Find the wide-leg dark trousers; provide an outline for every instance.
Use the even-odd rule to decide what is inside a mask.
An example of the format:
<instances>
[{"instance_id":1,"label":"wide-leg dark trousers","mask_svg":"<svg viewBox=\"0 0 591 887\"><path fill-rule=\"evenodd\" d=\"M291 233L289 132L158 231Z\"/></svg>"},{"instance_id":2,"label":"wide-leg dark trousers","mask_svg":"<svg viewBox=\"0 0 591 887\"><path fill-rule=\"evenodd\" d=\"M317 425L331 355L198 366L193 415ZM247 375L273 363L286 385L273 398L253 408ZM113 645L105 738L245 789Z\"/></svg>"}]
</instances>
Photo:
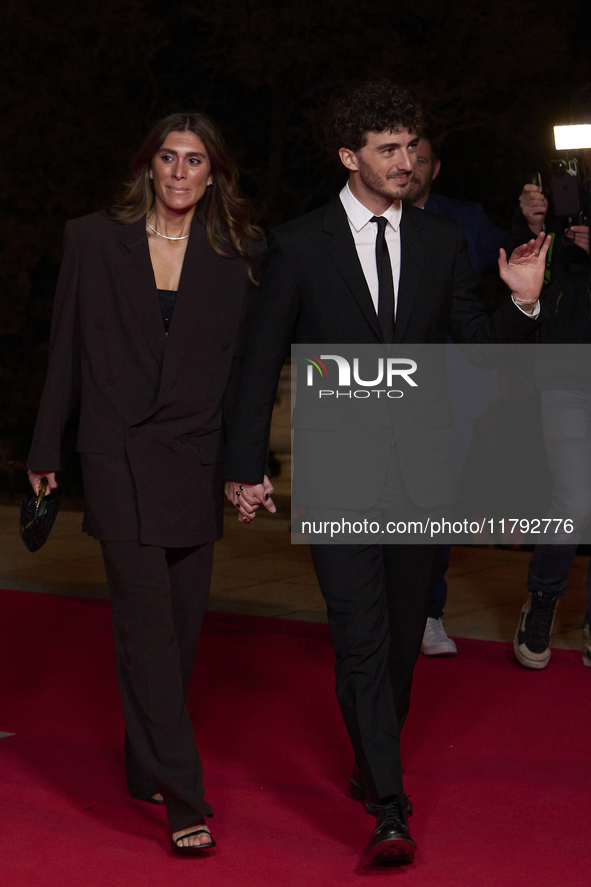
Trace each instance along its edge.
<instances>
[{"instance_id":1,"label":"wide-leg dark trousers","mask_svg":"<svg viewBox=\"0 0 591 887\"><path fill-rule=\"evenodd\" d=\"M110 590L117 671L126 726L126 770L131 794L149 796L160 790L164 796L168 819L173 832L186 828L202 817L212 815L211 808L204 798L203 768L197 749L186 701L197 645L209 592L213 554L213 543L181 550L142 545L137 541L103 541L101 545Z\"/></svg>"},{"instance_id":2,"label":"wide-leg dark trousers","mask_svg":"<svg viewBox=\"0 0 591 887\"><path fill-rule=\"evenodd\" d=\"M336 658L335 671L337 696L358 765L365 779L372 801L377 802L392 795L402 796L403 788L400 754L400 731L409 709L413 670L419 653L427 615L428 593L441 547L425 545L311 545L311 552L321 590L327 604L328 618Z\"/></svg>"}]
</instances>

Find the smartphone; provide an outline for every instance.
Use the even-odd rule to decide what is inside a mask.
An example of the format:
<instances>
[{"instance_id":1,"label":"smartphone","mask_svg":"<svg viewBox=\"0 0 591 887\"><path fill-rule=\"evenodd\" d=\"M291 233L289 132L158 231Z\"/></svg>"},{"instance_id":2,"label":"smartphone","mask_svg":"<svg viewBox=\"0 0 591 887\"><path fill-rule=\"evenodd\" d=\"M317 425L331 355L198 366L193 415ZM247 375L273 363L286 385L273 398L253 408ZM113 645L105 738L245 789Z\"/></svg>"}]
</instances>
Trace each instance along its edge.
<instances>
[{"instance_id":1,"label":"smartphone","mask_svg":"<svg viewBox=\"0 0 591 887\"><path fill-rule=\"evenodd\" d=\"M555 158L550 163L550 191L554 212L556 216L576 219L582 212L582 206L577 161L573 158Z\"/></svg>"}]
</instances>

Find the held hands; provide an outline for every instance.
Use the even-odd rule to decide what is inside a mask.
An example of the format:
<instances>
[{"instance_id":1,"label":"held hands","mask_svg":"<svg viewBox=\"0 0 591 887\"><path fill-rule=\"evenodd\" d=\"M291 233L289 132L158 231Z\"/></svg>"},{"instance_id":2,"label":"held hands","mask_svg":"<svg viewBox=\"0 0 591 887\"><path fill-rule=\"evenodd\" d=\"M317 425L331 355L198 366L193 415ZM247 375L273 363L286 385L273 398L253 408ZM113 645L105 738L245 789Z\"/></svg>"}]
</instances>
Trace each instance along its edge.
<instances>
[{"instance_id":1,"label":"held hands","mask_svg":"<svg viewBox=\"0 0 591 887\"><path fill-rule=\"evenodd\" d=\"M543 227L548 207L548 202L542 192L541 185L526 184L523 189L519 199L520 207L523 214L532 232L536 235L540 233Z\"/></svg>"},{"instance_id":2,"label":"held hands","mask_svg":"<svg viewBox=\"0 0 591 887\"><path fill-rule=\"evenodd\" d=\"M533 308L538 299L543 283L545 268L546 257L551 241L551 236L540 232L537 238L515 249L508 260L504 249L500 248L499 259L499 273L501 278L510 289L515 302L519 303L520 307L529 305Z\"/></svg>"},{"instance_id":3,"label":"held hands","mask_svg":"<svg viewBox=\"0 0 591 887\"><path fill-rule=\"evenodd\" d=\"M48 484L45 494L46 496L50 494L52 490L57 489L57 484L54 472L34 472L28 469L28 477L35 494L38 494L40 485L42 478L47 478Z\"/></svg>"},{"instance_id":4,"label":"held hands","mask_svg":"<svg viewBox=\"0 0 591 887\"><path fill-rule=\"evenodd\" d=\"M269 479L265 475L261 484L243 484L233 481L225 481L225 495L238 511L238 520L246 524L255 519L257 509L262 505L272 513L276 513L276 507L271 498L274 488Z\"/></svg>"}]
</instances>

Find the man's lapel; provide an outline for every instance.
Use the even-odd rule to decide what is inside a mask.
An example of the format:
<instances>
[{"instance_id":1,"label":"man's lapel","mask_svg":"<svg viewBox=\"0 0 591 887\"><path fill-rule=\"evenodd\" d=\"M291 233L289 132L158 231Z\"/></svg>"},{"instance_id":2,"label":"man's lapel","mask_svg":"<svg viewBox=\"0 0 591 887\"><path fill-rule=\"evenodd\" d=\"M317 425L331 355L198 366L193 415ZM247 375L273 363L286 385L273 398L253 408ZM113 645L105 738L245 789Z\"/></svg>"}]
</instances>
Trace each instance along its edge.
<instances>
[{"instance_id":1,"label":"man's lapel","mask_svg":"<svg viewBox=\"0 0 591 887\"><path fill-rule=\"evenodd\" d=\"M338 196L324 207L323 232L325 233L326 247L334 263L379 341L383 341L382 335L374 305L358 256L355 244L346 213Z\"/></svg>"},{"instance_id":2,"label":"man's lapel","mask_svg":"<svg viewBox=\"0 0 591 887\"><path fill-rule=\"evenodd\" d=\"M160 367L162 363L165 340L165 336L145 228L145 215L139 221L129 224L120 226L119 237L125 248L120 261L118 270L121 283L151 352Z\"/></svg>"},{"instance_id":3,"label":"man's lapel","mask_svg":"<svg viewBox=\"0 0 591 887\"><path fill-rule=\"evenodd\" d=\"M424 252L425 246L421 232L424 226L423 210L418 210L409 204L404 204L400 229L401 264L397 303L394 343L402 342L415 307L418 283L422 266L425 260Z\"/></svg>"}]
</instances>

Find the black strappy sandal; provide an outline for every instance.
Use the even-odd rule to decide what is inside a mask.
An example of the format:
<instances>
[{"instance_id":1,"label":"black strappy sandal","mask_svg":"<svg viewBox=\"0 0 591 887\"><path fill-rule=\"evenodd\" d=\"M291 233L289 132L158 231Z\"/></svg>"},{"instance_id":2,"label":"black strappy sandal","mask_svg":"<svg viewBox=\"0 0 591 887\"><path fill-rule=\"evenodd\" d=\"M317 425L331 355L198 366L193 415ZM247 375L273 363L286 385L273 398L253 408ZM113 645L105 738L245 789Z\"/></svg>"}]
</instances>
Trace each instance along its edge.
<instances>
[{"instance_id":1,"label":"black strappy sandal","mask_svg":"<svg viewBox=\"0 0 591 887\"><path fill-rule=\"evenodd\" d=\"M173 851L179 854L184 855L198 854L209 851L217 845L208 829L204 828L200 828L180 836L175 840L171 840L171 847ZM200 835L203 834L209 835L211 841L206 844L193 845L185 846L181 845L179 846L177 842L189 837Z\"/></svg>"}]
</instances>

